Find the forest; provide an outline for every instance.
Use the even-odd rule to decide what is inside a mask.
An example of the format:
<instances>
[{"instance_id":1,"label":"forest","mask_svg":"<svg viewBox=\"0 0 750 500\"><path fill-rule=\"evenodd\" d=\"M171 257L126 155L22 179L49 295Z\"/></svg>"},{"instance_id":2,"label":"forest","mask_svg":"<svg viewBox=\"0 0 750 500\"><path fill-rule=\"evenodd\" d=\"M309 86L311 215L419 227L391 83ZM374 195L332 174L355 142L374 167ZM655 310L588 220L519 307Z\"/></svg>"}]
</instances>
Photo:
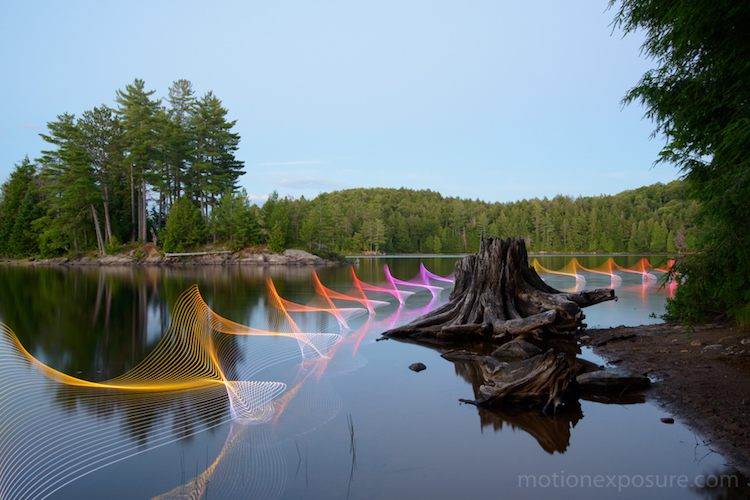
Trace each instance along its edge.
<instances>
[{"instance_id":1,"label":"forest","mask_svg":"<svg viewBox=\"0 0 750 500\"><path fill-rule=\"evenodd\" d=\"M698 205L687 199L686 186L678 180L667 185L658 184L620 193L614 196L578 197L562 196L505 203L493 203L449 197L427 190L360 188L321 194L312 200L279 199L274 193L260 210L260 217L272 230L278 223L285 242L312 248L326 247L342 253L431 253L460 254L478 251L480 237L524 237L531 252L593 252L602 253L625 252L634 253L687 252L694 248L698 232L691 222Z\"/></svg>"},{"instance_id":2,"label":"forest","mask_svg":"<svg viewBox=\"0 0 750 500\"><path fill-rule=\"evenodd\" d=\"M750 6L746 4L625 0L610 0L609 7L616 9L612 28L626 35L641 31L646 35L641 50L655 65L624 95L623 104L641 104L666 144L655 161L679 167L683 180L641 188L612 196L574 197L562 194L554 198L495 203L447 197L433 191L370 188L324 193L311 200L282 197L274 192L262 207L251 205L245 193L236 189L245 165L235 157L240 139L219 99L210 92L197 97L189 80L175 81L162 101L138 79L115 93L115 108L103 105L76 116L65 113L48 123L43 139L50 145L36 160L23 159L0 187L0 256L17 258L117 252L125 244L152 241L167 252L210 246L233 249L266 244L272 251L294 246L319 252L362 253L460 253L476 251L480 236L524 237L531 252L689 252L672 267L671 277L678 281L677 295L667 306L670 316L694 323L716 313L726 313L744 324L750 324L750 293L747 249L750 245L750 168L749 43Z\"/></svg>"},{"instance_id":3,"label":"forest","mask_svg":"<svg viewBox=\"0 0 750 500\"><path fill-rule=\"evenodd\" d=\"M275 252L291 247L304 248L318 254L403 253L459 254L477 251L481 236L524 237L531 252L656 253L693 251L699 234L692 221L699 205L688 199L686 185L679 181L645 187L611 196L581 197L563 196L498 204L450 197L428 190L361 188L321 194L312 200L281 197L275 191L261 207L251 204L245 192L237 189L237 180L244 172L243 163L235 158L240 139L219 99L210 92L196 98L190 81L178 80L169 88L165 103L155 98L139 79L115 93L116 108L96 107L77 118L66 112L47 124L47 133L39 135L50 145L37 160L23 159L0 188L0 256L19 258L117 252L123 244L153 242L169 253L207 247L235 250L263 244Z\"/></svg>"}]
</instances>

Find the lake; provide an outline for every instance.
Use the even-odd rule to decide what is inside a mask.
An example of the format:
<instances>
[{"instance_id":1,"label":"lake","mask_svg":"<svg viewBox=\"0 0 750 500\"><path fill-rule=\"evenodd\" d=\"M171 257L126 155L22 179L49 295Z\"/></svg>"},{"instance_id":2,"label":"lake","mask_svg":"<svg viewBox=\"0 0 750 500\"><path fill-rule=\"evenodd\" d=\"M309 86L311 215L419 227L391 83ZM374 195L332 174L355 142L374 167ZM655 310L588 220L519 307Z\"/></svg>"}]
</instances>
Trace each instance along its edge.
<instances>
[{"instance_id":1,"label":"lake","mask_svg":"<svg viewBox=\"0 0 750 500\"><path fill-rule=\"evenodd\" d=\"M607 404L583 400L555 416L511 408L487 411L457 401L473 398L476 381L463 368L441 358L439 350L395 340L377 341L382 332L412 320L447 300L451 283L420 275L422 266L438 277L449 276L458 257L363 257L355 267L36 268L0 266L0 321L8 326L0 344L0 493L2 500L46 498L60 499L297 498L321 499L462 498L720 498L725 489L699 486L732 479L747 482L685 426L660 423L667 412L638 398ZM656 323L672 287L661 287L661 271L644 268L640 256L531 256L541 277L560 290L614 286L619 299L584 309L589 328ZM207 341L195 325L208 324L218 332ZM369 299L343 301L337 294L363 294ZM417 374L407 368L415 361L428 367ZM648 257L655 268L664 268L663 257ZM603 363L586 348L579 356ZM323 288L315 289L313 270Z\"/></svg>"}]
</instances>

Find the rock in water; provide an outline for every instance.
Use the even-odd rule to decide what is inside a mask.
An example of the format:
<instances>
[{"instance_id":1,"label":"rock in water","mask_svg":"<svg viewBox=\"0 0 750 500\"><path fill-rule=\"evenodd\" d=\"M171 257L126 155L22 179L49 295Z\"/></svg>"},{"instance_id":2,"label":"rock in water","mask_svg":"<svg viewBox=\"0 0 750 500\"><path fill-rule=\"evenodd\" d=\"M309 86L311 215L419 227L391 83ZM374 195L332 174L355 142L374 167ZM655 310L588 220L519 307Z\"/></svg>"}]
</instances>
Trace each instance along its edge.
<instances>
[{"instance_id":1,"label":"rock in water","mask_svg":"<svg viewBox=\"0 0 750 500\"><path fill-rule=\"evenodd\" d=\"M409 369L416 372L419 372L426 369L426 366L422 363L413 363L413 364L409 366Z\"/></svg>"}]
</instances>

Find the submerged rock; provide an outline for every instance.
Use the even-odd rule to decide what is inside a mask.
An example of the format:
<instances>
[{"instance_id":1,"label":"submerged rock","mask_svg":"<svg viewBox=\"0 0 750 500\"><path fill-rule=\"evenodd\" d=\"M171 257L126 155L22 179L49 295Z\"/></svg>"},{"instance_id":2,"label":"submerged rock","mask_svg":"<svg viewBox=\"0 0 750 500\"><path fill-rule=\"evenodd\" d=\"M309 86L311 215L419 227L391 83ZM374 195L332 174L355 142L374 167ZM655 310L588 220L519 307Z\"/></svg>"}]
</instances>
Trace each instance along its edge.
<instances>
[{"instance_id":1,"label":"submerged rock","mask_svg":"<svg viewBox=\"0 0 750 500\"><path fill-rule=\"evenodd\" d=\"M600 392L617 391L641 389L650 386L651 382L648 377L630 372L624 371L617 373L605 370L583 373L577 376L576 380L580 388L585 391Z\"/></svg>"}]
</instances>

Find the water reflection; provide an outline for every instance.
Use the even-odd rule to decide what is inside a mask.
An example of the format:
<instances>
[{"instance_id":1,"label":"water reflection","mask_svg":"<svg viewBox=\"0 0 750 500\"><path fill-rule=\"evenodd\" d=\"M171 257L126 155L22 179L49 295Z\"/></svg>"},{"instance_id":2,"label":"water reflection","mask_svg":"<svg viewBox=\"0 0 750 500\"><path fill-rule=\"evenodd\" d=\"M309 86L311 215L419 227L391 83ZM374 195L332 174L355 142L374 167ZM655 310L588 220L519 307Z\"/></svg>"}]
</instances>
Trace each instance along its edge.
<instances>
[{"instance_id":1,"label":"water reflection","mask_svg":"<svg viewBox=\"0 0 750 500\"><path fill-rule=\"evenodd\" d=\"M539 444L543 450L550 454L556 453L564 453L570 445L571 431L583 416L580 404L575 403L566 406L564 410L553 415L546 415L536 412L530 412L527 408L509 407L501 409L478 409L479 416L482 429L491 428L496 432L502 431L504 427L509 427L514 430L521 430L531 435Z\"/></svg>"},{"instance_id":2,"label":"water reflection","mask_svg":"<svg viewBox=\"0 0 750 500\"><path fill-rule=\"evenodd\" d=\"M305 305L285 300L269 277L266 285L268 294L267 323L263 330L234 322L213 312L194 285L184 292L172 307L171 325L153 350L126 373L101 382L66 373L30 355L12 331L4 326L0 338L0 386L4 388L0 411L6 418L0 456L11 465L0 470L0 487L4 498L45 498L72 481L100 468L169 442L223 424L229 418L241 425L278 425L291 421L295 434L324 425L341 410L340 396L324 381L333 369L330 362L349 327L347 320L369 312L370 319L350 337L353 341L350 359L356 360L356 350L364 333L373 325L374 308L386 302L374 300L364 308L335 306L321 284L318 296ZM94 325L103 309L105 340L112 323L111 302L115 287L107 287L107 274L92 275L75 274L74 290L82 289L83 301L93 298ZM217 460L189 484L187 496L206 494L208 484L222 477L224 455L234 456L239 443L244 441L243 434L232 433ZM296 356L302 359L287 392L285 382L256 382L255 375ZM141 311L132 324L147 332L148 273L137 284L133 310ZM398 289L391 278L389 287L377 287L356 281L360 294L349 297L339 293L337 300L361 302L363 287L372 292L386 291L396 297L401 312L406 297L414 293ZM92 277L98 279L96 293L86 293ZM296 348L279 344L279 337L293 339ZM332 327L330 316L336 319L339 333L326 333ZM186 489L184 484L167 495L183 495ZM228 493L236 490L236 480L228 483ZM287 284L281 279L279 290ZM432 293L432 301L440 294Z\"/></svg>"},{"instance_id":3,"label":"water reflection","mask_svg":"<svg viewBox=\"0 0 750 500\"><path fill-rule=\"evenodd\" d=\"M354 279L349 268L326 268L313 275L310 268L78 269L0 268L0 286L7 291L0 300L0 319L17 331L22 346L43 363L74 377L99 383L126 374L143 362L165 340L179 296L196 282L207 307L226 320L244 327L278 329L291 318L301 333L327 332L333 341L318 342L317 337L252 337L213 332L212 339L223 384L157 394L66 386L38 373L13 345L2 350L12 354L11 365L4 354L0 417L4 425L12 413L13 424L36 439L23 440L8 431L0 435L0 451L8 459L0 472L2 498L41 498L62 487L55 496L66 499L64 486L82 474L96 472L104 466L176 441L186 442L211 429L223 429L221 449L200 468L182 465L180 479L147 498L280 498L290 478L288 468L300 465L283 459L283 447L324 427L340 413L353 392L343 393L332 382L367 365L361 346L374 342L381 332L412 320L446 301L445 282L424 272L423 262L440 277L450 275L455 259L444 259L435 265L416 259L362 259ZM544 452L558 456L570 450L571 433L583 416L580 405L572 405L566 412L549 417L512 408L478 410L481 429L518 429L534 438ZM659 286L629 272L618 283L621 305L632 306L622 295L635 295L637 308L659 313L659 306L651 305ZM237 401L257 400L244 419L232 401L232 394L249 393ZM456 365L456 373L475 390L478 380L470 369ZM272 382L285 391L267 393L246 382ZM545 278L570 286L578 286L576 277L551 274ZM593 272L585 277L589 286L612 277ZM392 408L381 394L386 413L401 410ZM558 270L553 263L540 260L548 270ZM269 299L269 277L277 298ZM267 362L269 352L283 352ZM576 348L561 347L574 357ZM276 299L285 312L271 305ZM303 464L304 448L298 458Z\"/></svg>"}]
</instances>

